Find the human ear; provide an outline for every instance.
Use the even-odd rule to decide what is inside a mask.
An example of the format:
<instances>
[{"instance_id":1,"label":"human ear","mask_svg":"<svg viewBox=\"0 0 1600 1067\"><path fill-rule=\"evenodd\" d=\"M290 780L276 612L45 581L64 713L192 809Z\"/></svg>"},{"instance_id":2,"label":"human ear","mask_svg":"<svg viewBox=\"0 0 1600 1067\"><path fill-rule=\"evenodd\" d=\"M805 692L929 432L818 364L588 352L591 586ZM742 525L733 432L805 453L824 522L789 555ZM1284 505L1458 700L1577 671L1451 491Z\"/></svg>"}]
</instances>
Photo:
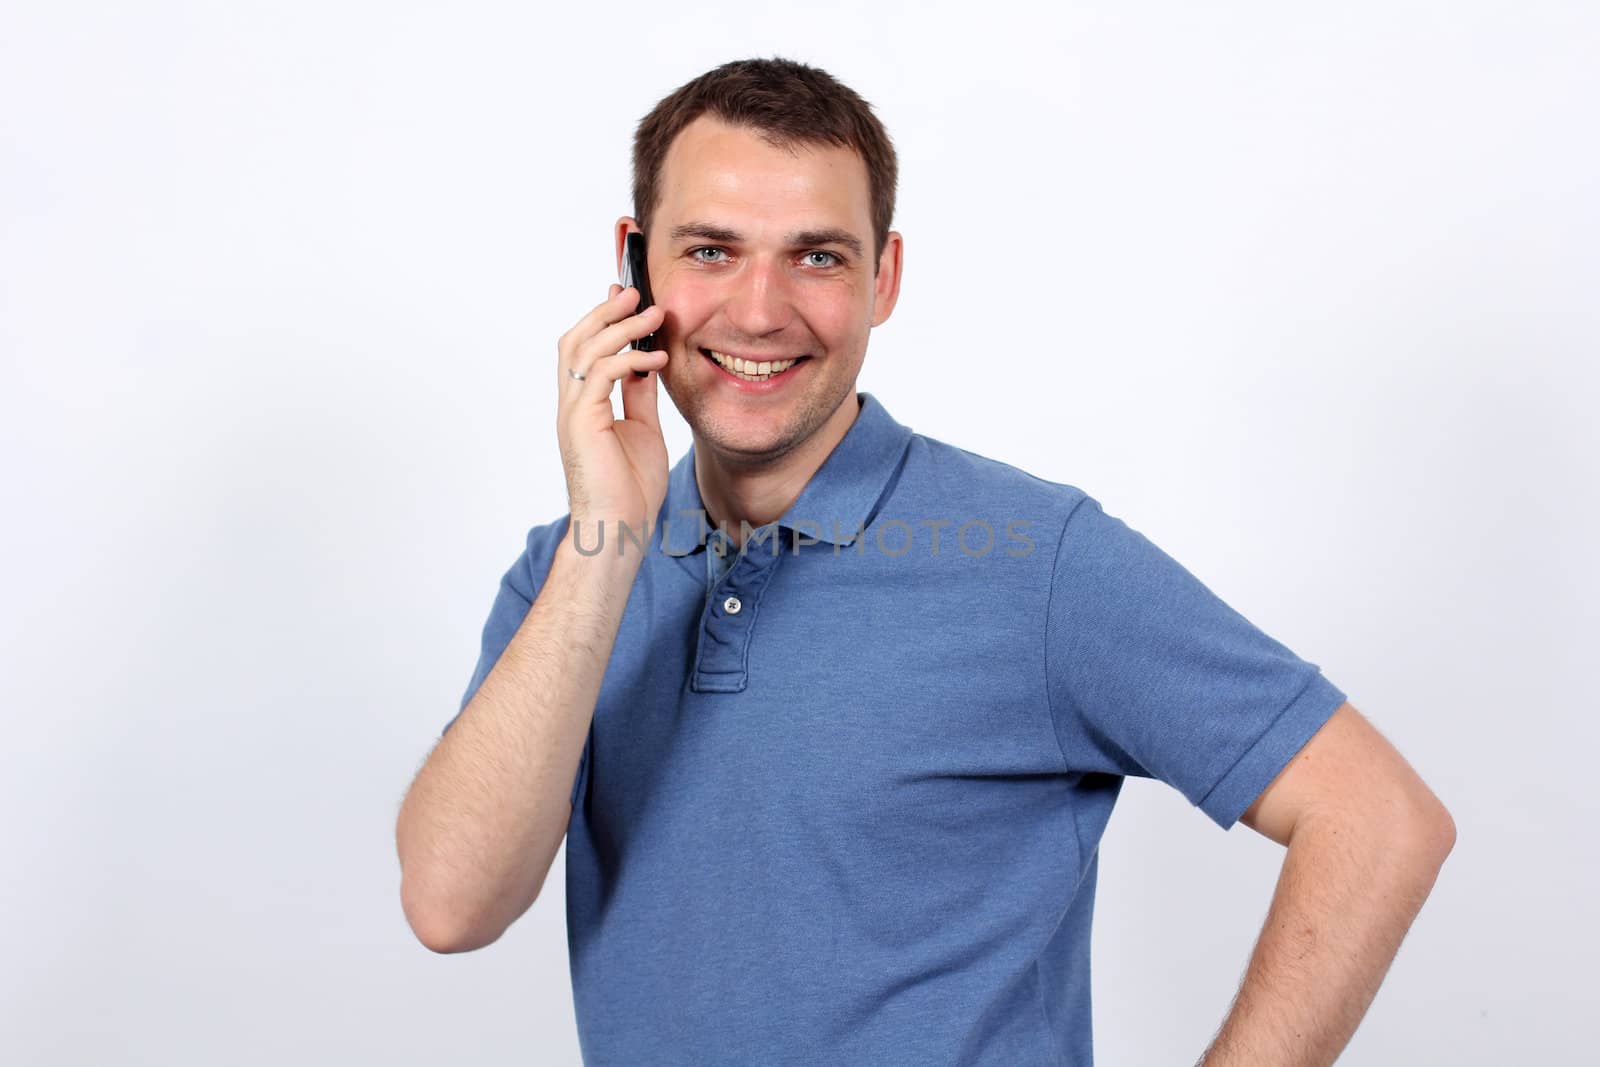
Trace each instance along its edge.
<instances>
[{"instance_id":1,"label":"human ear","mask_svg":"<svg viewBox=\"0 0 1600 1067\"><path fill-rule=\"evenodd\" d=\"M903 237L898 231L889 231L879 258L874 283L874 295L871 325L876 327L888 319L898 299L903 261Z\"/></svg>"},{"instance_id":2,"label":"human ear","mask_svg":"<svg viewBox=\"0 0 1600 1067\"><path fill-rule=\"evenodd\" d=\"M625 254L626 237L629 232L643 232L637 220L630 216L623 216L616 221L614 234L615 242L616 267L619 277L622 272L622 267Z\"/></svg>"}]
</instances>

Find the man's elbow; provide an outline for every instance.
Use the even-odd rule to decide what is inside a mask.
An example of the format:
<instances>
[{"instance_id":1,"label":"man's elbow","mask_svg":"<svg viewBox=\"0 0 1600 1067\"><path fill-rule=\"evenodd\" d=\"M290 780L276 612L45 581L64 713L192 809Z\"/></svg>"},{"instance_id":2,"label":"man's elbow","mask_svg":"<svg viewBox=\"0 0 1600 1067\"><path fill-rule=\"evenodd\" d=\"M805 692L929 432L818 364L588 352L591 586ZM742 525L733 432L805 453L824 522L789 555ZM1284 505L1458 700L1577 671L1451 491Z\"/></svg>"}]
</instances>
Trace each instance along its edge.
<instances>
[{"instance_id":1,"label":"man's elbow","mask_svg":"<svg viewBox=\"0 0 1600 1067\"><path fill-rule=\"evenodd\" d=\"M499 939L505 929L490 930L483 924L462 923L451 908L428 905L415 899L415 894L407 892L407 884L402 880L401 896L402 910L411 929L419 941L431 951L441 954L454 954L474 951L486 947Z\"/></svg>"},{"instance_id":2,"label":"man's elbow","mask_svg":"<svg viewBox=\"0 0 1600 1067\"><path fill-rule=\"evenodd\" d=\"M1457 835L1455 822L1447 807L1430 791L1425 790L1425 795L1410 803L1404 822L1404 832L1407 849L1437 870L1453 850Z\"/></svg>"},{"instance_id":3,"label":"man's elbow","mask_svg":"<svg viewBox=\"0 0 1600 1067\"><path fill-rule=\"evenodd\" d=\"M1438 803L1436 820L1433 832L1436 845L1440 850L1438 854L1440 863L1453 851L1457 836L1455 822L1452 816L1442 803Z\"/></svg>"}]
</instances>

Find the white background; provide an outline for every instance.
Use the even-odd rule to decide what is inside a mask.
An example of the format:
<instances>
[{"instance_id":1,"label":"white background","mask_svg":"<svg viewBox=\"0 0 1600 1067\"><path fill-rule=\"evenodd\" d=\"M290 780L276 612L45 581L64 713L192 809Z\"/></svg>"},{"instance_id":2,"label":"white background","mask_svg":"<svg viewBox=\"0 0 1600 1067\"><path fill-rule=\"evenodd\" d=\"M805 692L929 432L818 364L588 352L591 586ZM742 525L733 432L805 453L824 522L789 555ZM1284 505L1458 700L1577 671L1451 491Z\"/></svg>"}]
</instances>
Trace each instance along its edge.
<instances>
[{"instance_id":1,"label":"white background","mask_svg":"<svg viewBox=\"0 0 1600 1067\"><path fill-rule=\"evenodd\" d=\"M1595 690L1600 210L1595 126L1600 18L1587 3L1122 3L1066 5L750 4L8 4L0 21L0 396L3 691L0 1057L14 1064L576 1064L560 858L537 905L491 948L442 958L414 941L399 907L393 824L404 790L464 691L496 586L530 528L566 510L552 421L554 339L606 293L634 123L667 91L722 60L775 53L824 66L873 101L900 149L905 278L900 308L875 335L860 384L913 429L1085 489L1346 690L1452 809L1459 843L1342 1063L1558 1064L1592 1054L1596 920ZM1270 900L1283 849L1240 825L1225 835L1164 784L1130 780L1104 842L1093 951L1098 1062L1190 1064L1222 1020ZM689 437L670 411L673 457Z\"/></svg>"}]
</instances>

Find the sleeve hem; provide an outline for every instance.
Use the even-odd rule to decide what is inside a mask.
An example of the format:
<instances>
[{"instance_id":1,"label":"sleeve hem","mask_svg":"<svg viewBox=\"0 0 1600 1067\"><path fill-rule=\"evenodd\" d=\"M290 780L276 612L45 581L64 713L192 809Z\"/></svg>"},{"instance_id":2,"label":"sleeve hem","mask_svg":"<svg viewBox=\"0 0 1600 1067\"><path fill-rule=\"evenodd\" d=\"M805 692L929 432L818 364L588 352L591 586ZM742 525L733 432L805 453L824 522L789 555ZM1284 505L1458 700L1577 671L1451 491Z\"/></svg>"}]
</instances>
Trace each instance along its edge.
<instances>
[{"instance_id":1,"label":"sleeve hem","mask_svg":"<svg viewBox=\"0 0 1600 1067\"><path fill-rule=\"evenodd\" d=\"M1317 670L1301 692L1264 733L1197 805L1225 831L1233 825L1320 728L1347 699L1346 694Z\"/></svg>"}]
</instances>

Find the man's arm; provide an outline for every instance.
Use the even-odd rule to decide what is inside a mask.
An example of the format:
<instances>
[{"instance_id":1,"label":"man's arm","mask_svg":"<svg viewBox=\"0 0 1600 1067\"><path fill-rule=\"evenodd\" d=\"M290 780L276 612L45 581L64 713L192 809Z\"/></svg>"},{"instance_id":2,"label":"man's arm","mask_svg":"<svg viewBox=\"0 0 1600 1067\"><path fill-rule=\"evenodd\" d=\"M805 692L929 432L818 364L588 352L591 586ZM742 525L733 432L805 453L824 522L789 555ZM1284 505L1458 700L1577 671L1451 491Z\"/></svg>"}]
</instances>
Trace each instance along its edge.
<instances>
[{"instance_id":1,"label":"man's arm","mask_svg":"<svg viewBox=\"0 0 1600 1067\"><path fill-rule=\"evenodd\" d=\"M1197 1067L1270 1064L1297 1067L1332 1064L1348 1042L1368 1008L1407 930L1417 915L1455 841L1455 825L1447 810L1397 751L1348 702L1340 707L1242 816L1242 822L1288 849L1267 918L1229 1015Z\"/></svg>"},{"instance_id":2,"label":"man's arm","mask_svg":"<svg viewBox=\"0 0 1600 1067\"><path fill-rule=\"evenodd\" d=\"M494 942L535 901L569 825L573 782L640 554L584 556L575 551L570 528L557 550L546 581L521 624L472 699L434 749L407 793L396 827L403 910L418 939L435 952L470 951Z\"/></svg>"},{"instance_id":3,"label":"man's arm","mask_svg":"<svg viewBox=\"0 0 1600 1067\"><path fill-rule=\"evenodd\" d=\"M557 343L557 433L570 502L568 530L555 551L546 580L488 674L428 758L408 792L396 826L403 912L421 942L437 952L471 951L495 941L534 902L570 824L574 778L630 591L645 553L578 552L576 534L625 521L631 530L646 530L664 502L669 472L657 410L656 375L667 353L624 348L659 327L664 313L657 305L636 313L638 292L612 284L608 298L582 318ZM625 418L616 421L611 396L620 380Z\"/></svg>"}]
</instances>

